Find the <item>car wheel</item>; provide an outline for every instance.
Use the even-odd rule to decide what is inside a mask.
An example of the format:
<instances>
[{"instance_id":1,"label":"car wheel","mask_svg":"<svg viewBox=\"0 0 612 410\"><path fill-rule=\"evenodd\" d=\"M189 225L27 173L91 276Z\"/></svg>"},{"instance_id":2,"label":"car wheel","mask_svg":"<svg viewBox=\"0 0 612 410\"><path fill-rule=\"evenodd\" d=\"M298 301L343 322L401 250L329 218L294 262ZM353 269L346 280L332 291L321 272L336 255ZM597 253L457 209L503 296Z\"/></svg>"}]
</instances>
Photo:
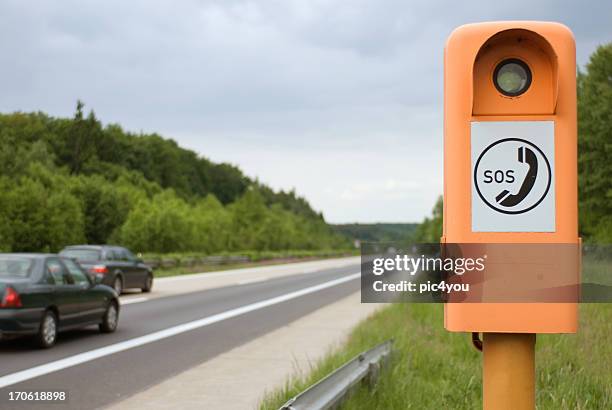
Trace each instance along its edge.
<instances>
[{"instance_id":1,"label":"car wheel","mask_svg":"<svg viewBox=\"0 0 612 410\"><path fill-rule=\"evenodd\" d=\"M56 343L58 330L58 320L56 315L52 310L47 310L43 315L39 329L36 339L37 345L42 348L50 348Z\"/></svg>"},{"instance_id":2,"label":"car wheel","mask_svg":"<svg viewBox=\"0 0 612 410\"><path fill-rule=\"evenodd\" d=\"M123 291L123 281L121 277L122 276L117 275L113 281L113 288L119 296L120 295L121 295Z\"/></svg>"},{"instance_id":3,"label":"car wheel","mask_svg":"<svg viewBox=\"0 0 612 410\"><path fill-rule=\"evenodd\" d=\"M143 289L142 287L142 292L143 292L147 293L151 291L153 284L153 275L150 273L148 273L146 278L145 281Z\"/></svg>"},{"instance_id":4,"label":"car wheel","mask_svg":"<svg viewBox=\"0 0 612 410\"><path fill-rule=\"evenodd\" d=\"M112 333L117 329L119 316L118 306L115 301L111 301L108 305L104 315L102 321L99 325L100 331L104 333Z\"/></svg>"}]
</instances>

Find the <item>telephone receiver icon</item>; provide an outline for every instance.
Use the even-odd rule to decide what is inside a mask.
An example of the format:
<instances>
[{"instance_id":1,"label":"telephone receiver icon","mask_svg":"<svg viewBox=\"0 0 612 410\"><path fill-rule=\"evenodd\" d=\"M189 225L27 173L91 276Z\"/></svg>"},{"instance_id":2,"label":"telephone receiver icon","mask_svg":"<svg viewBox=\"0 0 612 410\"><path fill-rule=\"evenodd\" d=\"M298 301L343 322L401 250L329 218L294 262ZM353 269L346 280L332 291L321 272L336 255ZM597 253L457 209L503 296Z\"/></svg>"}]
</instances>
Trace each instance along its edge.
<instances>
[{"instance_id":1,"label":"telephone receiver icon","mask_svg":"<svg viewBox=\"0 0 612 410\"><path fill-rule=\"evenodd\" d=\"M523 181L519 190L516 194L510 194L508 190L504 190L497 195L495 199L501 205L508 207L512 207L517 205L525 199L532 189L535 183L538 171L538 161L534 152L529 147L518 147L518 161L521 163L525 163L529 165L529 169Z\"/></svg>"}]
</instances>

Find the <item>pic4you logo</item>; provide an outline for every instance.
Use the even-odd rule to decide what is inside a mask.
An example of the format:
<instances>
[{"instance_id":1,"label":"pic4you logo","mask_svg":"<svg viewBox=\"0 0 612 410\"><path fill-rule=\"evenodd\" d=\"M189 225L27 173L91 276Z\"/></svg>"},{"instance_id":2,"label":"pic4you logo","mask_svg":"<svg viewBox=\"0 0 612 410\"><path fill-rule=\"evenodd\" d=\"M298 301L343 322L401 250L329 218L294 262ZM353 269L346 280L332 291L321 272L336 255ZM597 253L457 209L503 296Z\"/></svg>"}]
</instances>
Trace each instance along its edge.
<instances>
[{"instance_id":1,"label":"pic4you logo","mask_svg":"<svg viewBox=\"0 0 612 410\"><path fill-rule=\"evenodd\" d=\"M538 206L545 198L550 188L551 182L551 165L542 150L532 143L524 139L516 138L506 138L498 140L486 147L479 156L474 169L474 183L479 196L486 205L495 211L505 214L519 214L524 213Z\"/></svg>"}]
</instances>

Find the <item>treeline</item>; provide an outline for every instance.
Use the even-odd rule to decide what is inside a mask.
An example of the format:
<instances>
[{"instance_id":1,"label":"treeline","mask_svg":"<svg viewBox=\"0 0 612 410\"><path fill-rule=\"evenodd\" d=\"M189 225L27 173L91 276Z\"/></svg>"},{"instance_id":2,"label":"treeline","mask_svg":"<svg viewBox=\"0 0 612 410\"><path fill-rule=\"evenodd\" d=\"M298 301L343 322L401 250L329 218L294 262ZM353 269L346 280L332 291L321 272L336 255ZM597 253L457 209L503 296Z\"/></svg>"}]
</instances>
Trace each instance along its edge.
<instances>
[{"instance_id":1,"label":"treeline","mask_svg":"<svg viewBox=\"0 0 612 410\"><path fill-rule=\"evenodd\" d=\"M189 251L209 253L243 250L327 249L348 247L348 241L331 230L321 215L313 210L306 200L291 192L276 192L264 185L245 176L238 168L228 164L216 164L155 134L132 134L115 125L103 126L92 111L84 116L83 104L79 102L73 119L53 118L42 113L27 113L0 114L0 251L56 251L67 244L84 243L115 243L127 246L137 251L158 252L180 252Z\"/></svg>"},{"instance_id":2,"label":"treeline","mask_svg":"<svg viewBox=\"0 0 612 410\"><path fill-rule=\"evenodd\" d=\"M612 243L612 43L599 47L591 56L586 72L578 74L578 114L579 156L578 160L579 176L579 192L580 230L583 237L593 242Z\"/></svg>"},{"instance_id":3,"label":"treeline","mask_svg":"<svg viewBox=\"0 0 612 410\"><path fill-rule=\"evenodd\" d=\"M612 243L612 42L599 47L591 56L585 72L578 72L578 151L580 236L586 241L597 243ZM415 242L438 242L442 234L442 197L440 197L434 206L431 217L425 218L416 231Z\"/></svg>"},{"instance_id":4,"label":"treeline","mask_svg":"<svg viewBox=\"0 0 612 410\"><path fill-rule=\"evenodd\" d=\"M416 229L413 237L414 243L439 243L442 236L443 228L443 199L441 195L437 200L432 210L432 213L430 217L426 217Z\"/></svg>"},{"instance_id":5,"label":"treeline","mask_svg":"<svg viewBox=\"0 0 612 410\"><path fill-rule=\"evenodd\" d=\"M353 240L358 240L364 242L404 242L412 239L418 224L414 223L381 223L367 224L353 223L351 224L337 224L331 226L335 231Z\"/></svg>"}]
</instances>

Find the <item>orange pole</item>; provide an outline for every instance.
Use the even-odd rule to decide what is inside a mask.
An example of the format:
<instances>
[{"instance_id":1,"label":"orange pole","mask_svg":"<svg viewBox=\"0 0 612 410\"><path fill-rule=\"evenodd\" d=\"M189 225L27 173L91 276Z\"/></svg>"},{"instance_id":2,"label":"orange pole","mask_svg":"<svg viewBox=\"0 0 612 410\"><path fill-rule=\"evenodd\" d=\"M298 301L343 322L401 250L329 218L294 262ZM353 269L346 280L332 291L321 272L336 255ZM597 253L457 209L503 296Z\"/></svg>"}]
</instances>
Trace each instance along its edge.
<instances>
[{"instance_id":1,"label":"orange pole","mask_svg":"<svg viewBox=\"0 0 612 410\"><path fill-rule=\"evenodd\" d=\"M483 333L483 410L535 410L535 348L536 334L506 333Z\"/></svg>"}]
</instances>

